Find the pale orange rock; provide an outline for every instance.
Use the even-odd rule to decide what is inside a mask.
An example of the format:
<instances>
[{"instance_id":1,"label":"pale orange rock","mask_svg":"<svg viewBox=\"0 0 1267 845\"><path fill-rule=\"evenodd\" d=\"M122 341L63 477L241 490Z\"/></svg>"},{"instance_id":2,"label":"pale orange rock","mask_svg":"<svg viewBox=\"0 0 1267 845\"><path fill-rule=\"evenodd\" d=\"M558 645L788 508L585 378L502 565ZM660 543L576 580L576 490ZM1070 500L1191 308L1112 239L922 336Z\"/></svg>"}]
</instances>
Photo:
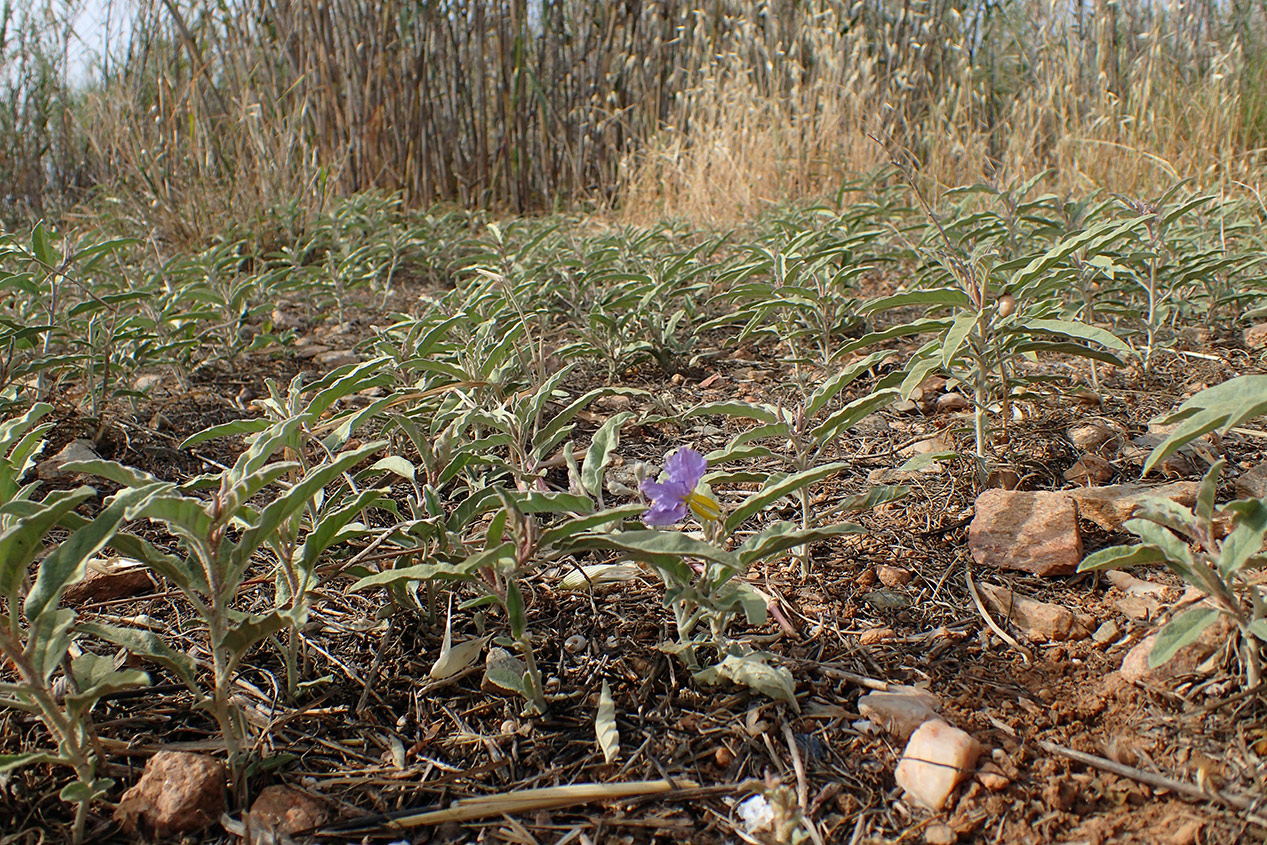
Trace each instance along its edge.
<instances>
[{"instance_id":1,"label":"pale orange rock","mask_svg":"<svg viewBox=\"0 0 1267 845\"><path fill-rule=\"evenodd\" d=\"M911 736L895 772L895 780L912 800L934 811L940 811L957 785L972 774L981 750L979 743L970 735L940 719L924 722Z\"/></svg>"},{"instance_id":2,"label":"pale orange rock","mask_svg":"<svg viewBox=\"0 0 1267 845\"><path fill-rule=\"evenodd\" d=\"M285 785L273 785L264 789L252 804L250 815L253 830L266 831L274 835L279 833L291 835L317 828L326 822L328 813L325 805L301 790Z\"/></svg>"},{"instance_id":3,"label":"pale orange rock","mask_svg":"<svg viewBox=\"0 0 1267 845\"><path fill-rule=\"evenodd\" d=\"M148 761L139 781L124 793L114 813L114 818L127 833L145 835L160 839L190 834L204 829L217 821L225 809L226 773L223 763L206 755L161 750Z\"/></svg>"},{"instance_id":4,"label":"pale orange rock","mask_svg":"<svg viewBox=\"0 0 1267 845\"><path fill-rule=\"evenodd\" d=\"M1076 505L1078 515L1109 531L1121 531L1123 525L1133 514L1143 500L1149 497L1161 497L1186 507L1193 506L1200 482L1173 482L1168 484L1154 485L1134 483L1100 487L1091 487L1065 491Z\"/></svg>"},{"instance_id":5,"label":"pale orange rock","mask_svg":"<svg viewBox=\"0 0 1267 845\"><path fill-rule=\"evenodd\" d=\"M1077 527L1076 511L1071 500L1061 493L1014 491L991 489L982 492L976 499L974 516L969 529L969 549L975 562L979 565L1030 572L1037 575L1062 575L1074 572L1082 558L1082 542Z\"/></svg>"}]
</instances>

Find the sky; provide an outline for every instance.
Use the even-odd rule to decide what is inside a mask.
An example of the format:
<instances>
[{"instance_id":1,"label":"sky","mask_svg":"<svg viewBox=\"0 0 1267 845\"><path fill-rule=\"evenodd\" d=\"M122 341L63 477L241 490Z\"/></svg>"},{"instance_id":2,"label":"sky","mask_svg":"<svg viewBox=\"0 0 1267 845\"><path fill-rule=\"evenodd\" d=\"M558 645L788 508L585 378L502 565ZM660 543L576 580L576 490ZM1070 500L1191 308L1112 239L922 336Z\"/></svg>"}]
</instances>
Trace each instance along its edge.
<instances>
[{"instance_id":1,"label":"sky","mask_svg":"<svg viewBox=\"0 0 1267 845\"><path fill-rule=\"evenodd\" d=\"M71 43L69 73L72 79L85 79L91 69L98 68L107 47L116 52L120 50L126 38L132 0L63 0L69 7L77 10L74 28L75 36Z\"/></svg>"}]
</instances>

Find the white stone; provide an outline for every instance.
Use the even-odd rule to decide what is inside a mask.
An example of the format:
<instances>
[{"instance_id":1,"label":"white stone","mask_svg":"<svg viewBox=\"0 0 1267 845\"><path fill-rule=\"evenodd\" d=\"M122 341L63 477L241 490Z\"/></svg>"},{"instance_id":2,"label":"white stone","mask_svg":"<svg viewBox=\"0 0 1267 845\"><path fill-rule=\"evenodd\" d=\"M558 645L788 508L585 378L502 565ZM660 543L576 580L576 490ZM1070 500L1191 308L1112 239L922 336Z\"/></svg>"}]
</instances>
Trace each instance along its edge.
<instances>
[{"instance_id":1,"label":"white stone","mask_svg":"<svg viewBox=\"0 0 1267 845\"><path fill-rule=\"evenodd\" d=\"M926 722L912 734L896 770L896 781L913 801L935 811L940 811L957 785L973 772L981 749L979 744L971 735L938 719Z\"/></svg>"},{"instance_id":2,"label":"white stone","mask_svg":"<svg viewBox=\"0 0 1267 845\"><path fill-rule=\"evenodd\" d=\"M940 718L939 714L925 697L907 693L888 691L870 692L859 699L858 707L860 714L895 737L905 741L923 724L931 720Z\"/></svg>"}]
</instances>

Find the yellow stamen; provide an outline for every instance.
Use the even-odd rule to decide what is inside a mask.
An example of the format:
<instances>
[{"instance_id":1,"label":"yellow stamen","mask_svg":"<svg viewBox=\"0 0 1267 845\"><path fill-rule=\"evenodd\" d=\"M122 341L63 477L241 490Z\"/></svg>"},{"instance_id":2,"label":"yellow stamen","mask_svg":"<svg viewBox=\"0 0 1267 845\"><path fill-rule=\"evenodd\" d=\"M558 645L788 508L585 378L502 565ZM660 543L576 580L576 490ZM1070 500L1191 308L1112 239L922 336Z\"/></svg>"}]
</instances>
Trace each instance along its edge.
<instances>
[{"instance_id":1,"label":"yellow stamen","mask_svg":"<svg viewBox=\"0 0 1267 845\"><path fill-rule=\"evenodd\" d=\"M710 494L693 491L686 496L686 501L692 512L703 522L710 522L718 520L721 516L722 510L720 503Z\"/></svg>"}]
</instances>

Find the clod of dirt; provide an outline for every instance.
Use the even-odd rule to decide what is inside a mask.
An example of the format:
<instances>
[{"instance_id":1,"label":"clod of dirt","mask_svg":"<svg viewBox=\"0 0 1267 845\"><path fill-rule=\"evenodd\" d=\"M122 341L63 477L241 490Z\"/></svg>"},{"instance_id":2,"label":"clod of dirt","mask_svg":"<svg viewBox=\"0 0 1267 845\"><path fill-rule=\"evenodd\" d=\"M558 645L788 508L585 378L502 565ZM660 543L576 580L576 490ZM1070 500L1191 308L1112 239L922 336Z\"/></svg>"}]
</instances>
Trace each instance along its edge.
<instances>
[{"instance_id":1,"label":"clod of dirt","mask_svg":"<svg viewBox=\"0 0 1267 845\"><path fill-rule=\"evenodd\" d=\"M912 800L934 811L941 810L955 787L972 773L981 750L979 743L970 735L937 718L924 723L910 738L895 773L896 782Z\"/></svg>"},{"instance_id":2,"label":"clod of dirt","mask_svg":"<svg viewBox=\"0 0 1267 845\"><path fill-rule=\"evenodd\" d=\"M936 708L938 704L936 697L922 690L900 691L878 691L869 693L859 698L858 709L860 714L898 739L905 741L925 722L941 718Z\"/></svg>"},{"instance_id":3,"label":"clod of dirt","mask_svg":"<svg viewBox=\"0 0 1267 845\"><path fill-rule=\"evenodd\" d=\"M138 783L124 793L113 817L127 833L149 835L159 839L193 833L208 827L218 819L225 809L225 768L221 762L205 755L183 752L160 751L149 760Z\"/></svg>"},{"instance_id":4,"label":"clod of dirt","mask_svg":"<svg viewBox=\"0 0 1267 845\"><path fill-rule=\"evenodd\" d=\"M876 574L881 584L887 587L894 588L910 583L913 577L913 573L908 569L885 564L881 564L876 569Z\"/></svg>"},{"instance_id":5,"label":"clod of dirt","mask_svg":"<svg viewBox=\"0 0 1267 845\"><path fill-rule=\"evenodd\" d=\"M273 785L264 789L253 803L249 814L252 834L261 833L291 835L324 825L329 815L324 804L301 790L285 785Z\"/></svg>"},{"instance_id":6,"label":"clod of dirt","mask_svg":"<svg viewBox=\"0 0 1267 845\"><path fill-rule=\"evenodd\" d=\"M995 792L1001 791L1009 785L1011 781L999 766L988 761L982 765L976 774L976 780L989 790Z\"/></svg>"},{"instance_id":7,"label":"clod of dirt","mask_svg":"<svg viewBox=\"0 0 1267 845\"><path fill-rule=\"evenodd\" d=\"M1143 499L1150 497L1162 497L1188 508L1194 504L1199 486L1199 482L1173 482L1165 485L1155 485L1135 483L1070 490L1065 492L1076 505L1079 516L1092 522L1107 531L1116 532L1123 530L1123 525L1132 515Z\"/></svg>"},{"instance_id":8,"label":"clod of dirt","mask_svg":"<svg viewBox=\"0 0 1267 845\"><path fill-rule=\"evenodd\" d=\"M928 826L924 832L924 840L927 845L954 845L958 840L958 836L950 826L943 823L935 823Z\"/></svg>"},{"instance_id":9,"label":"clod of dirt","mask_svg":"<svg viewBox=\"0 0 1267 845\"><path fill-rule=\"evenodd\" d=\"M1073 612L1064 607L1019 595L1008 589L983 583L979 588L986 602L992 610L1019 628L1031 642L1050 642L1085 639L1091 632L1077 620Z\"/></svg>"},{"instance_id":10,"label":"clod of dirt","mask_svg":"<svg viewBox=\"0 0 1267 845\"><path fill-rule=\"evenodd\" d=\"M1018 491L991 489L982 492L976 499L975 514L969 528L969 548L975 562L980 565L1029 572L1040 576L1071 574L1082 559L1082 542L1077 527L1077 515L1072 501L1061 493Z\"/></svg>"},{"instance_id":11,"label":"clod of dirt","mask_svg":"<svg viewBox=\"0 0 1267 845\"><path fill-rule=\"evenodd\" d=\"M37 465L37 474L40 479L46 481L68 477L74 474L61 470L64 465L71 462L100 460L101 456L96 451L92 442L86 439L76 439L71 441L58 453L54 456L41 462Z\"/></svg>"}]
</instances>

